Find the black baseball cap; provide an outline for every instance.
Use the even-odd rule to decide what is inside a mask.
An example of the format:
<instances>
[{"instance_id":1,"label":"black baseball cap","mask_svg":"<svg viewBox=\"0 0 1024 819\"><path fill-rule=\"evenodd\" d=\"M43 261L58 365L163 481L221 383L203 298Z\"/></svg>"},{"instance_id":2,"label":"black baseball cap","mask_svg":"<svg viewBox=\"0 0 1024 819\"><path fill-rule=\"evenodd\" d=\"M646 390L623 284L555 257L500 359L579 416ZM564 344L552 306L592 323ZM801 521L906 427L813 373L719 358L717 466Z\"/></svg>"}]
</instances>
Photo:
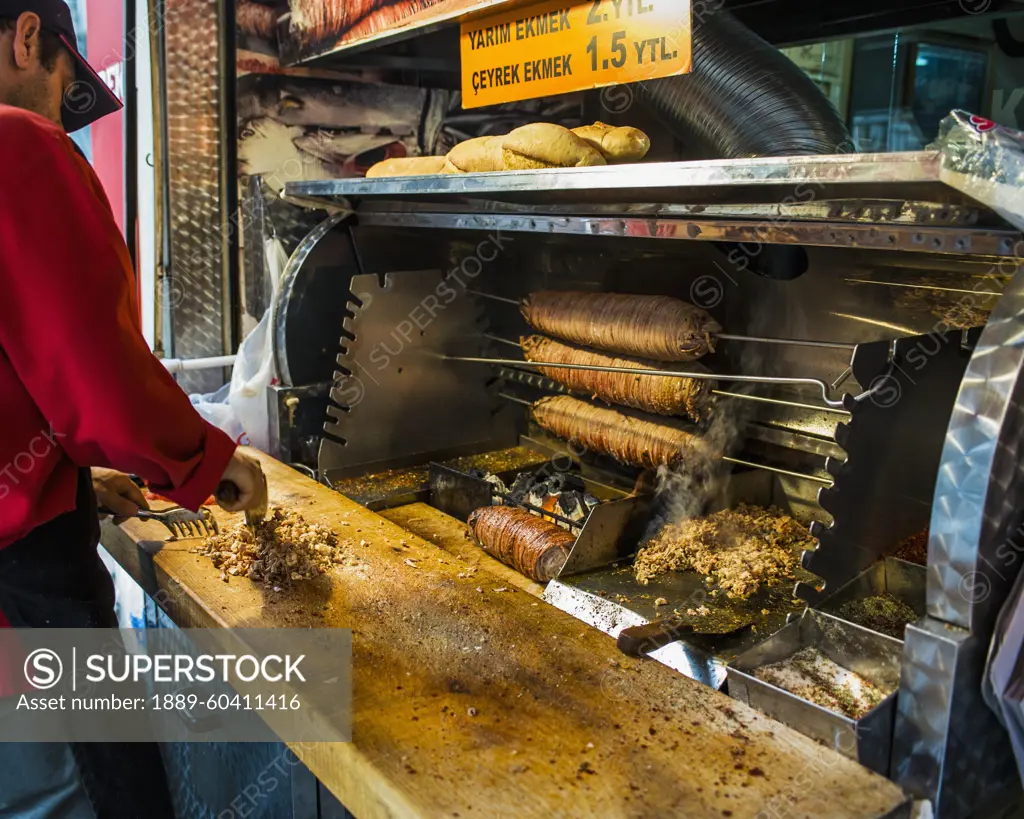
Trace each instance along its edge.
<instances>
[{"instance_id":1,"label":"black baseball cap","mask_svg":"<svg viewBox=\"0 0 1024 819\"><path fill-rule=\"evenodd\" d=\"M18 18L22 13L33 12L39 16L42 27L58 36L75 61L76 79L65 92L62 104L62 123L68 133L76 131L109 114L119 110L124 106L79 52L71 12L64 0L0 0L0 18Z\"/></svg>"}]
</instances>

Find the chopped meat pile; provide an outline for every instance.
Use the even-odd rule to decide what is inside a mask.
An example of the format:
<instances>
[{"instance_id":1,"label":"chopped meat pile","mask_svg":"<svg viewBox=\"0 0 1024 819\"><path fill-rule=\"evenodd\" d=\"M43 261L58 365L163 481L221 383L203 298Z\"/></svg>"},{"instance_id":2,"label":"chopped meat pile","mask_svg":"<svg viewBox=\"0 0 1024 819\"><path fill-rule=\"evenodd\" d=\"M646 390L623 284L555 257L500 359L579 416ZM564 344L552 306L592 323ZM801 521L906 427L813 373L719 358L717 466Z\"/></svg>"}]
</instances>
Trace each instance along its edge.
<instances>
[{"instance_id":1,"label":"chopped meat pile","mask_svg":"<svg viewBox=\"0 0 1024 819\"><path fill-rule=\"evenodd\" d=\"M886 691L831 660L816 648L806 648L783 661L757 669L755 675L758 679L788 691L803 699L853 719L858 719L880 704L891 691Z\"/></svg>"},{"instance_id":2,"label":"chopped meat pile","mask_svg":"<svg viewBox=\"0 0 1024 819\"><path fill-rule=\"evenodd\" d=\"M667 526L640 550L633 566L637 580L645 585L654 577L668 571L695 571L704 575L732 599L749 599L763 586L793 579L802 551L814 548L816 542L805 527L776 508L739 505L736 509L722 511L706 517L689 519Z\"/></svg>"},{"instance_id":3,"label":"chopped meat pile","mask_svg":"<svg viewBox=\"0 0 1024 819\"><path fill-rule=\"evenodd\" d=\"M252 529L243 522L207 539L204 544L192 551L210 556L215 567L221 570L221 579L227 581L229 576L243 576L269 586L286 585L293 581L311 579L327 571L333 564L346 562L346 555L334 532L326 526L307 522L298 512L285 512L278 508L256 527L255 536Z\"/></svg>"}]
</instances>

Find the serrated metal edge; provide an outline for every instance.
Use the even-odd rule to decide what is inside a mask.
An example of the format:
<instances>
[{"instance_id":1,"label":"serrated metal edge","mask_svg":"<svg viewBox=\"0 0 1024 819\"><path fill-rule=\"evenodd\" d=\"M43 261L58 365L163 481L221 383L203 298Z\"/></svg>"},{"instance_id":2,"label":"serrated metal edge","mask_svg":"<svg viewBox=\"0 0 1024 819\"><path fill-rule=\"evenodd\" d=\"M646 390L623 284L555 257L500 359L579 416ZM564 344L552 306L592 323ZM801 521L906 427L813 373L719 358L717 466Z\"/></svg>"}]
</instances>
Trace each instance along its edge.
<instances>
[{"instance_id":1,"label":"serrated metal edge","mask_svg":"<svg viewBox=\"0 0 1024 819\"><path fill-rule=\"evenodd\" d=\"M814 549L804 550L801 555L801 567L821 580L822 590L804 581L798 581L794 587L794 596L811 606L818 604L829 594L836 590L830 587L834 579L822 572L818 566L822 549L828 549L830 534L834 528L834 523L825 524L820 521L812 521L809 527L810 534L817 541ZM843 401L851 415L849 422L837 424L835 437L836 443L844 450L856 420L855 412L857 405L850 394L845 394ZM819 507L834 519L834 514L831 505L831 498L835 497L838 491L834 486L822 486L817 493L817 500ZM825 469L837 482L842 481L847 461L828 456L825 463Z\"/></svg>"},{"instance_id":2,"label":"serrated metal edge","mask_svg":"<svg viewBox=\"0 0 1024 819\"><path fill-rule=\"evenodd\" d=\"M322 428L325 434L324 444L330 446L344 446L346 441L344 425L354 407L347 403L345 396L346 391L340 385L349 379L357 377L352 369L348 367L351 343L357 340L354 325L358 312L364 308L353 289L353 284L350 280L349 294L346 303L346 310L350 313L343 318L335 360L336 364L327 409L327 417ZM360 273L352 279L370 277L377 292L383 292L388 289L392 278L390 274L385 275L385 285L381 286L378 277L372 274Z\"/></svg>"},{"instance_id":3,"label":"serrated metal edge","mask_svg":"<svg viewBox=\"0 0 1024 819\"><path fill-rule=\"evenodd\" d=\"M330 444L344 446L346 427L358 405L348 405L344 396L348 390L338 385L349 379L361 377L349 367L352 342L357 341L356 325L359 314L365 308L358 300L353 284L350 282L349 298L345 305L350 314L343 319L335 360L336 364L327 411L329 417L322 426ZM395 277L390 272L385 274L383 285L378 275L363 273L356 276L372 278L371 292L374 297L385 294L395 286ZM476 308L474 322L481 332L486 332L489 322L485 304L468 292L463 292L459 298L468 298ZM496 394L501 388L501 380L497 378L490 388L491 393ZM500 405L494 411L501 411Z\"/></svg>"}]
</instances>

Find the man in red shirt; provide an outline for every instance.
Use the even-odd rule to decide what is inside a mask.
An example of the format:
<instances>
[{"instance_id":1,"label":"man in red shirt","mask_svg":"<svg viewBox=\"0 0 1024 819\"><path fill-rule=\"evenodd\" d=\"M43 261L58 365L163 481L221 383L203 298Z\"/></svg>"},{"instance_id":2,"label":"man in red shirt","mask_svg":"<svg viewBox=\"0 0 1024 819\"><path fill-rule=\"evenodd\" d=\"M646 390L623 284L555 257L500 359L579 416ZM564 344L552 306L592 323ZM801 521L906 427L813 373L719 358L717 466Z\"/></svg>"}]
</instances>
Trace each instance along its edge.
<instances>
[{"instance_id":1,"label":"man in red shirt","mask_svg":"<svg viewBox=\"0 0 1024 819\"><path fill-rule=\"evenodd\" d=\"M79 54L70 12L62 0L0 0L0 150L5 159L0 179L0 623L17 627L115 627L113 586L98 557L97 502L124 516L146 503L123 471L142 475L160 493L194 510L225 480L236 485L239 499L224 507L236 512L262 504L265 484L258 461L238 450L227 436L201 419L170 375L150 351L141 333L133 269L99 180L66 135L121 106ZM169 817L173 816L156 745L66 745L0 745L0 815L23 817Z\"/></svg>"}]
</instances>

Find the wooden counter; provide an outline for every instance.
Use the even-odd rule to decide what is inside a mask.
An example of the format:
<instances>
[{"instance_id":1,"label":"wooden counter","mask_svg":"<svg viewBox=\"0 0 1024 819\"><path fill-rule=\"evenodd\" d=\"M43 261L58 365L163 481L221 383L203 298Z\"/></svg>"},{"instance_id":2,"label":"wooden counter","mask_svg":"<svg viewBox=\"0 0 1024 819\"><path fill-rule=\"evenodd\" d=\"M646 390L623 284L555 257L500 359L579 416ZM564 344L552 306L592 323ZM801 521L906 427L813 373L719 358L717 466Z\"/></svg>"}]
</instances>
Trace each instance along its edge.
<instances>
[{"instance_id":1,"label":"wooden counter","mask_svg":"<svg viewBox=\"0 0 1024 819\"><path fill-rule=\"evenodd\" d=\"M447 552L269 458L264 458L272 504L297 508L308 520L332 526L357 562L337 568L333 576L283 593L269 592L240 577L224 583L208 559L188 551L195 541L160 543L166 533L159 524L131 521L119 530L105 523L102 542L115 558L160 601L182 627L349 627L353 629L354 742L293 745L296 754L356 817L430 816L465 817L766 817L851 819L909 816L908 803L898 787L849 760L654 661L628 661L607 637L478 565L476 572L454 543ZM222 526L242 517L216 511Z\"/></svg>"}]
</instances>

